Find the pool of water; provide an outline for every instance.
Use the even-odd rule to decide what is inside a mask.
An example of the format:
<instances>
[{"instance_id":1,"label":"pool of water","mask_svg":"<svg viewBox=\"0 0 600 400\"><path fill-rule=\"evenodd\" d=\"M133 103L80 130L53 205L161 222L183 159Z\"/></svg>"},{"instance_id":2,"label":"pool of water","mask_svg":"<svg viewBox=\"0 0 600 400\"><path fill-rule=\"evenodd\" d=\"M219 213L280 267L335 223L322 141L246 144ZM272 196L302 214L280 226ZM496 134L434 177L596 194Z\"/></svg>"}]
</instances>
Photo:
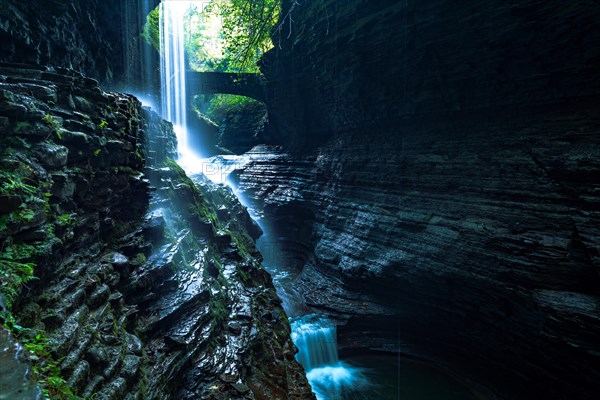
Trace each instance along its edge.
<instances>
[{"instance_id":1,"label":"pool of water","mask_svg":"<svg viewBox=\"0 0 600 400\"><path fill-rule=\"evenodd\" d=\"M456 380L431 367L411 361L400 361L395 356L373 355L339 359L337 352L337 336L335 324L323 316L313 314L305 305L302 295L293 289L293 284L299 272L297 266L291 265L289 256L281 248L279 243L280 239L271 223L257 212L250 201L240 192L233 189L239 199L247 208L250 214L261 227L263 234L256 242L257 248L263 256L263 265L271 275L278 294L289 317L291 317L292 337L300 351L296 358L304 367L307 372L307 377L318 400L476 400L473 394ZM218 183L224 183L234 187L227 179L228 173L248 161L238 156L214 157L206 161L206 170L215 172L206 176Z\"/></svg>"},{"instance_id":2,"label":"pool of water","mask_svg":"<svg viewBox=\"0 0 600 400\"><path fill-rule=\"evenodd\" d=\"M368 383L358 389L342 394L338 400L477 400L469 389L453 378L429 366L411 361L400 360L394 356L376 355L350 357L343 361L362 371L363 376L367 379Z\"/></svg>"}]
</instances>

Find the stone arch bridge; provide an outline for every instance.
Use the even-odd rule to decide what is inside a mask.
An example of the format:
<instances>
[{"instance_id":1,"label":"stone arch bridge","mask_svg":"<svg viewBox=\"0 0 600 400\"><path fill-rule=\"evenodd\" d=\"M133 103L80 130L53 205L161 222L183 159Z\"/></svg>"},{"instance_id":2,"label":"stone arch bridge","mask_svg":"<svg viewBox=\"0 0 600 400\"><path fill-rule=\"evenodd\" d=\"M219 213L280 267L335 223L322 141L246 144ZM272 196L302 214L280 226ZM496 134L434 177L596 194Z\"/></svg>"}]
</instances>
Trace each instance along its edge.
<instances>
[{"instance_id":1,"label":"stone arch bridge","mask_svg":"<svg viewBox=\"0 0 600 400\"><path fill-rule=\"evenodd\" d=\"M253 73L234 73L212 72L200 72L188 70L186 73L186 90L190 95L201 94L229 94L246 96L262 102L266 102L267 97L265 80L261 74Z\"/></svg>"}]
</instances>

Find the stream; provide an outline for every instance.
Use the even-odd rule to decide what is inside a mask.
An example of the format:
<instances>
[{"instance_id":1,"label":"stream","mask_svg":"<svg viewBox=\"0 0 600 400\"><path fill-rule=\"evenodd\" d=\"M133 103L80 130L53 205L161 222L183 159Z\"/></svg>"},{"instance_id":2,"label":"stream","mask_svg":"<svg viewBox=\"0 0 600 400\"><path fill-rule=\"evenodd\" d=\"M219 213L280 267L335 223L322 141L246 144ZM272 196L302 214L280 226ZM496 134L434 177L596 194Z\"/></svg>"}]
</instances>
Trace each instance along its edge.
<instances>
[{"instance_id":1,"label":"stream","mask_svg":"<svg viewBox=\"0 0 600 400\"><path fill-rule=\"evenodd\" d=\"M178 141L178 162L190 177L203 173L214 182L229 186L264 232L255 245L264 257L263 265L272 276L278 294L289 317L292 330L292 338L299 350L296 357L306 370L308 379L318 400L378 399L431 400L471 399L466 391L460 391L461 386L453 380L442 378L434 370L415 364L403 364L401 369L399 362L387 359L384 364L372 356L341 361L338 355L336 325L325 316L316 314L306 307L301 294L291 289L298 272L286 263L286 258L277 245L278 239L270 225L228 178L232 171L241 167L250 160L252 156L219 156L208 159L203 158L191 149L187 121L184 43L184 15L190 5L189 1L164 0L161 4L160 20L162 117L173 123Z\"/></svg>"}]
</instances>

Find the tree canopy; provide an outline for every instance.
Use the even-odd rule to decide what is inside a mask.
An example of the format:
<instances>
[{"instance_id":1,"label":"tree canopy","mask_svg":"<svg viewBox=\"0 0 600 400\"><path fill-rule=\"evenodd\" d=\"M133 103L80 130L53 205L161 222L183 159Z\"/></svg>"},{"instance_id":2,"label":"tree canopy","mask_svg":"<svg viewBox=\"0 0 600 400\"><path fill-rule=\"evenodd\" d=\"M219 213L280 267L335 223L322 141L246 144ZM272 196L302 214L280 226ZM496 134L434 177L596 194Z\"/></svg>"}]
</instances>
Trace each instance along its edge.
<instances>
[{"instance_id":1,"label":"tree canopy","mask_svg":"<svg viewBox=\"0 0 600 400\"><path fill-rule=\"evenodd\" d=\"M213 0L205 11L220 17L224 44L224 56L222 62L219 66L223 71L239 71L252 72L249 70L257 70L256 63L264 53L273 47L270 35L278 20L281 6L279 0Z\"/></svg>"},{"instance_id":2,"label":"tree canopy","mask_svg":"<svg viewBox=\"0 0 600 400\"><path fill-rule=\"evenodd\" d=\"M271 33L277 23L281 7L280 0L212 0L207 5L203 2L192 3L186 15L186 20L184 28L186 33L186 49L190 65L194 69L202 71L241 72L258 72L257 62L264 53L274 46L271 40ZM148 14L143 34L148 43L158 49L159 43L159 7Z\"/></svg>"}]
</instances>

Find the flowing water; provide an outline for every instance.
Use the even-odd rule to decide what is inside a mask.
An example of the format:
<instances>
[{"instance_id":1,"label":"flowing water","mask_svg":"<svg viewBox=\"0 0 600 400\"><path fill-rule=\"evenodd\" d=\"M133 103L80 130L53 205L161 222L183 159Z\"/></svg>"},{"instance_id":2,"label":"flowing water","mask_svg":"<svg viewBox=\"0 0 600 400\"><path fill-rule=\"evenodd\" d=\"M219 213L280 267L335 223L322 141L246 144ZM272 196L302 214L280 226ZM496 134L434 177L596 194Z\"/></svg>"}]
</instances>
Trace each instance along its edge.
<instances>
[{"instance_id":1,"label":"flowing water","mask_svg":"<svg viewBox=\"0 0 600 400\"><path fill-rule=\"evenodd\" d=\"M161 90L161 109L163 118L172 123L178 140L179 164L190 174L192 169L196 168L201 161L198 155L192 150L188 139L186 77L185 44L184 30L185 16L189 9L198 2L182 0L164 0L160 5L159 21L160 27L160 42L161 50L160 54Z\"/></svg>"},{"instance_id":2,"label":"flowing water","mask_svg":"<svg viewBox=\"0 0 600 400\"><path fill-rule=\"evenodd\" d=\"M0 326L0 400L7 400L32 399L37 400L42 398L42 393L38 386L29 379L30 372L25 355L25 351L21 345L15 340L9 332ZM7 312L1 294L0 296L0 314Z\"/></svg>"},{"instance_id":3,"label":"flowing water","mask_svg":"<svg viewBox=\"0 0 600 400\"><path fill-rule=\"evenodd\" d=\"M307 377L316 395L318 400L328 400L341 399L345 395L352 393L359 393L369 386L368 381L362 369L351 366L339 360L337 346L337 337L335 325L325 318L314 314L310 314L305 316L293 319L291 323L292 329L292 338L299 350L296 358L304 367L307 372Z\"/></svg>"},{"instance_id":4,"label":"flowing water","mask_svg":"<svg viewBox=\"0 0 600 400\"><path fill-rule=\"evenodd\" d=\"M190 148L188 137L187 112L185 80L184 28L185 14L194 1L162 0L160 12L161 75L162 117L173 123L178 139L178 162L189 176L202 173L215 182L230 186L239 199L249 210L250 214L262 228L264 234L257 242L257 248L263 254L265 267L273 277L274 283L287 313L291 316L292 338L299 350L296 358L304 367L314 392L319 400L397 399L410 400L448 400L471 399L456 388L461 386L452 380L437 379L429 369L416 369L411 365L403 366L404 376L409 376L424 389L436 384L439 390L431 392L410 391L415 386L400 377L395 371L400 371L400 364L387 363L383 371L379 370L382 364L370 358L351 361L341 361L338 356L336 325L325 317L308 313L300 295L293 290L292 284L297 272L287 264L277 245L277 237L268 222L252 208L252 204L238 191L228 177L233 170L242 166L251 159L251 155L237 156L219 156L204 160ZM400 391L400 385L408 390ZM388 379L388 374L394 378Z\"/></svg>"}]
</instances>

